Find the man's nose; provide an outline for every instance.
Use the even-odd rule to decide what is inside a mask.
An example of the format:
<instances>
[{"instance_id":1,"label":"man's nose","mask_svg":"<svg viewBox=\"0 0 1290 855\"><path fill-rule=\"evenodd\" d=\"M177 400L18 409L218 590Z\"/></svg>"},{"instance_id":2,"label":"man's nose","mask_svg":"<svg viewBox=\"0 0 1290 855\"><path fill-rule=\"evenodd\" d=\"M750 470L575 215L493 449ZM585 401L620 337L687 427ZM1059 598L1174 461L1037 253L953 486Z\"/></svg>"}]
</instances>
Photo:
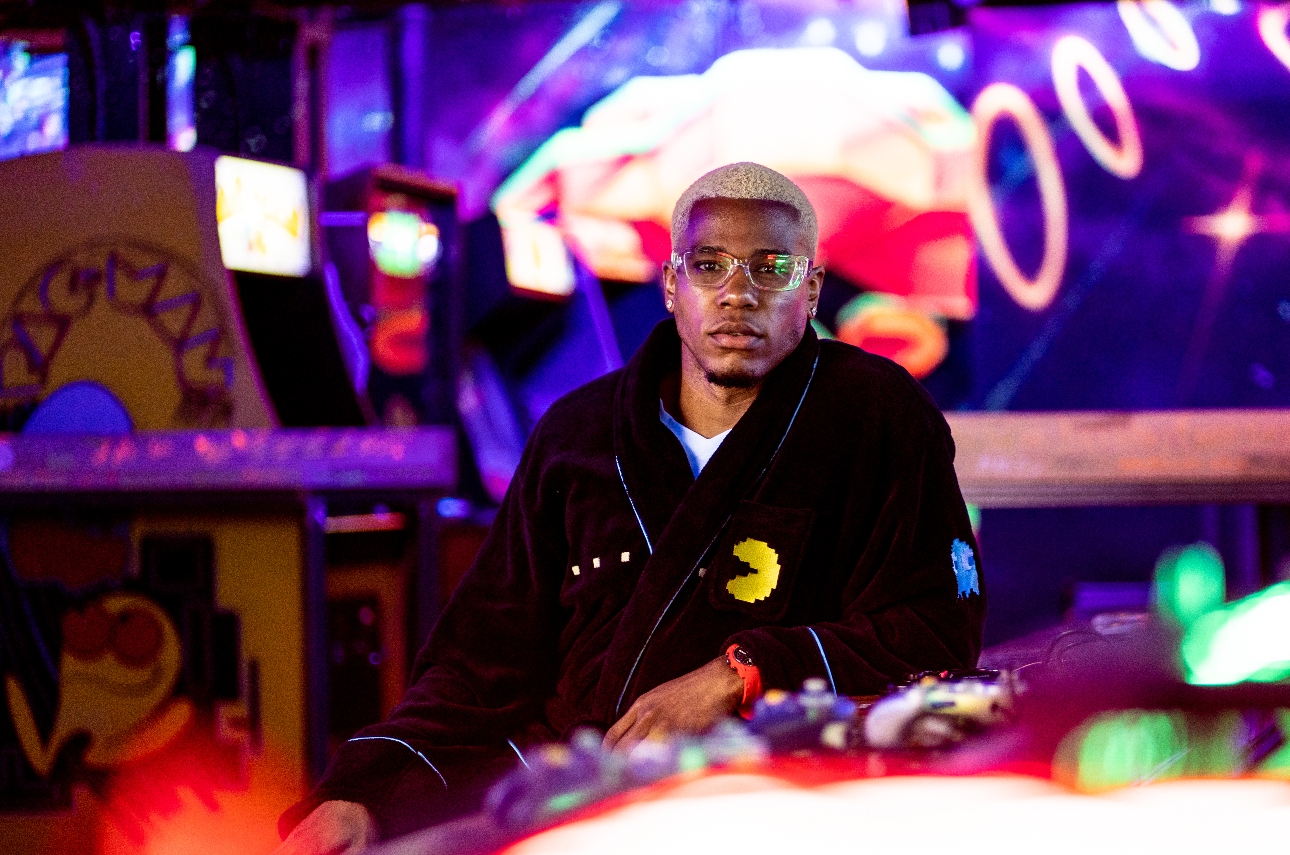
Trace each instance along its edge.
<instances>
[{"instance_id":1,"label":"man's nose","mask_svg":"<svg viewBox=\"0 0 1290 855\"><path fill-rule=\"evenodd\" d=\"M719 296L719 303L724 306L757 306L760 292L753 282L750 273L744 265L738 265L723 284Z\"/></svg>"}]
</instances>

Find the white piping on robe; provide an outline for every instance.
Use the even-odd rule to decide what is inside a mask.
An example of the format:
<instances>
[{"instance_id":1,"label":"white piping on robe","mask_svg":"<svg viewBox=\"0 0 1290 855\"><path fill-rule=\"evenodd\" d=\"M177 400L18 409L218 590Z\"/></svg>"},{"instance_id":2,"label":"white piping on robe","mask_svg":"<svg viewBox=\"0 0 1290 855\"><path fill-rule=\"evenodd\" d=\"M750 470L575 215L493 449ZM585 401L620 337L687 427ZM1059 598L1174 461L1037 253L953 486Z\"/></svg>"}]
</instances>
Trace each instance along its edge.
<instances>
[{"instance_id":1,"label":"white piping on robe","mask_svg":"<svg viewBox=\"0 0 1290 855\"><path fill-rule=\"evenodd\" d=\"M445 789L449 789L446 780L439 770L419 751L405 741L393 737L377 736L367 736L363 737L353 737L346 742L365 741L390 741L401 745L411 751L431 768L440 779Z\"/></svg>"},{"instance_id":2,"label":"white piping on robe","mask_svg":"<svg viewBox=\"0 0 1290 855\"><path fill-rule=\"evenodd\" d=\"M806 627L814 639L824 663L831 689L834 695L837 695L837 691L830 665L819 637L813 627Z\"/></svg>"},{"instance_id":3,"label":"white piping on robe","mask_svg":"<svg viewBox=\"0 0 1290 855\"><path fill-rule=\"evenodd\" d=\"M518 757L525 768L530 768L523 754L513 741L508 739L508 743Z\"/></svg>"}]
</instances>

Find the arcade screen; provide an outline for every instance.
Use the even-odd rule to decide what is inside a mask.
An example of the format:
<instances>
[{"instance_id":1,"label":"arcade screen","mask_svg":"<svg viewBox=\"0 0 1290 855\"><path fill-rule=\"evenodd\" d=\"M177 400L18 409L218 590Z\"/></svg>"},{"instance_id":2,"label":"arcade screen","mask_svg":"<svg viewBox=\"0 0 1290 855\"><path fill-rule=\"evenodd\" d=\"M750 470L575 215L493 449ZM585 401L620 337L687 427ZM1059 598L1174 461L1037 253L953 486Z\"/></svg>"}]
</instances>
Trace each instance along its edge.
<instances>
[{"instance_id":1,"label":"arcade screen","mask_svg":"<svg viewBox=\"0 0 1290 855\"><path fill-rule=\"evenodd\" d=\"M8 41L0 36L0 160L60 149L67 146L68 72L67 54L34 55L29 52L25 43L18 41Z\"/></svg>"},{"instance_id":2,"label":"arcade screen","mask_svg":"<svg viewBox=\"0 0 1290 855\"><path fill-rule=\"evenodd\" d=\"M312 264L308 183L304 172L290 167L228 156L219 156L215 165L217 194L216 211L223 263L229 269L256 273L300 277L310 272Z\"/></svg>"}]
</instances>

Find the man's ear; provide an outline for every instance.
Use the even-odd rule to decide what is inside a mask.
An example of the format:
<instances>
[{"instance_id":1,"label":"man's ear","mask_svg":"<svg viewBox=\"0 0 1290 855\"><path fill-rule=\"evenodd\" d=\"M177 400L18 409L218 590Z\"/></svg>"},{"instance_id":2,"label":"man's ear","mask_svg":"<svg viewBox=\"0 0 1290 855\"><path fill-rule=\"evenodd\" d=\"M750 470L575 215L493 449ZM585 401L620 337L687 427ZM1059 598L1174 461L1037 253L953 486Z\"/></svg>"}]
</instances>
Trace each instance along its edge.
<instances>
[{"instance_id":1,"label":"man's ear","mask_svg":"<svg viewBox=\"0 0 1290 855\"><path fill-rule=\"evenodd\" d=\"M670 261L664 263L662 267L663 279L663 294L665 304L670 312L672 312L676 298L676 288L677 284L676 273Z\"/></svg>"},{"instance_id":2,"label":"man's ear","mask_svg":"<svg viewBox=\"0 0 1290 855\"><path fill-rule=\"evenodd\" d=\"M805 285L807 292L808 303L812 306L817 306L824 281L825 269L821 266L813 269L808 275Z\"/></svg>"}]
</instances>

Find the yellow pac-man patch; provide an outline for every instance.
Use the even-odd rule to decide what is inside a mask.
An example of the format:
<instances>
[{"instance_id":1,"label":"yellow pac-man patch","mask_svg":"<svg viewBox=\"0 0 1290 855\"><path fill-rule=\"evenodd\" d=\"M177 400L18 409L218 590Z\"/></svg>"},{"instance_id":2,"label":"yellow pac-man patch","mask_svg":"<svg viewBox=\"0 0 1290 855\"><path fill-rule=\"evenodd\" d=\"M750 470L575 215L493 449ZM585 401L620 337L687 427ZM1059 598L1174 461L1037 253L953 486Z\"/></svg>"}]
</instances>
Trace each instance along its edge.
<instances>
[{"instance_id":1,"label":"yellow pac-man patch","mask_svg":"<svg viewBox=\"0 0 1290 855\"><path fill-rule=\"evenodd\" d=\"M781 567L778 553L764 541L748 538L733 546L733 555L752 567L753 573L738 576L730 580L725 587L737 600L748 603L755 603L768 597L775 588L779 580Z\"/></svg>"}]
</instances>

